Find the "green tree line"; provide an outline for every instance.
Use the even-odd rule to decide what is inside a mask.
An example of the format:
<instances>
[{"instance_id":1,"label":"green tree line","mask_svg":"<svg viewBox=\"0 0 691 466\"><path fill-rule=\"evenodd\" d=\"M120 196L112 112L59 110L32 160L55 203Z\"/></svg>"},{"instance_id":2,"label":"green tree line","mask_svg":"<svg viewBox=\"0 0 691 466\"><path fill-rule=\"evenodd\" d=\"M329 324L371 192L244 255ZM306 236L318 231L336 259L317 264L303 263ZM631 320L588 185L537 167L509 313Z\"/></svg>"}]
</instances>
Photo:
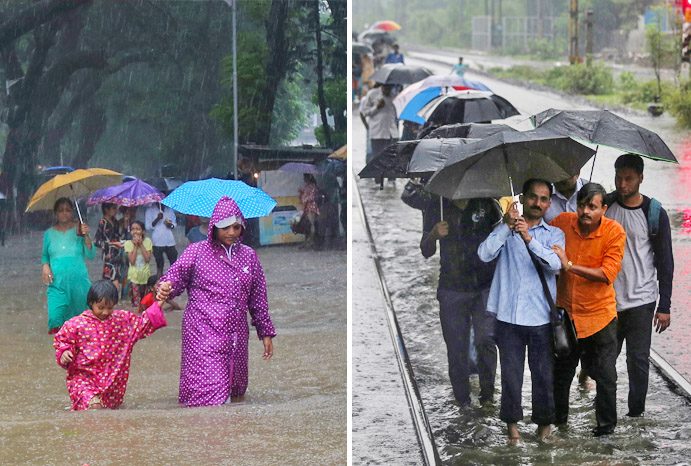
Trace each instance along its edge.
<instances>
[{"instance_id":1,"label":"green tree line","mask_svg":"<svg viewBox=\"0 0 691 466\"><path fill-rule=\"evenodd\" d=\"M20 212L39 181L37 167L64 164L76 167L103 166L144 178L155 175L163 165L175 165L179 177L188 178L229 173L232 167L232 80L230 55L232 44L231 7L223 0L191 1L165 0L1 0L0 5L0 72L5 76L6 90L0 94L0 151L2 158L0 188ZM239 142L272 145L287 145L305 126L309 116L322 110L335 118L327 141L332 148L345 140L346 0L237 0ZM320 34L321 61L317 53L317 30ZM317 99L318 87L326 98Z\"/></svg>"},{"instance_id":2,"label":"green tree line","mask_svg":"<svg viewBox=\"0 0 691 466\"><path fill-rule=\"evenodd\" d=\"M388 19L398 21L402 26L402 30L395 33L401 42L426 46L470 48L472 43L472 18L479 16L490 16L498 25L503 17L553 17L555 32L559 39L560 53L566 53L569 8L570 0L366 0L353 0L353 30L360 33L368 26L378 20ZM584 35L585 12L589 9L594 10L594 39L596 50L611 45L611 35L620 30L629 31L636 28L638 18L647 7L659 3L659 0L579 0L578 5L581 35L583 38L581 46L585 44ZM506 51L510 52L515 44L505 44ZM537 43L536 47L546 47L545 43Z\"/></svg>"}]
</instances>

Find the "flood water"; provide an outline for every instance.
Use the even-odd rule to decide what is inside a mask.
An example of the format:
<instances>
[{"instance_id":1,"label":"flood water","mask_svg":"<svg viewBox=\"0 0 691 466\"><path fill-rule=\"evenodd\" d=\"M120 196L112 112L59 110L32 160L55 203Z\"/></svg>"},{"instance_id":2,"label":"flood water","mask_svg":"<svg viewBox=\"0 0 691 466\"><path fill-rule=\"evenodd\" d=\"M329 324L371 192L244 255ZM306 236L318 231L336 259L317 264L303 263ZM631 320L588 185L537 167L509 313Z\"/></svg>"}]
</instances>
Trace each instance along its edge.
<instances>
[{"instance_id":1,"label":"flood water","mask_svg":"<svg viewBox=\"0 0 691 466\"><path fill-rule=\"evenodd\" d=\"M615 435L596 439L589 433L595 422L593 408L595 392L572 387L571 410L568 427L556 431L548 443L540 444L534 434L535 426L530 423L530 385L527 367L523 390L525 421L520 427L524 442L519 446L506 446L505 426L498 418L499 406L482 409L475 400L473 408L461 409L455 404L447 373L446 351L439 323L438 306L435 296L438 279L438 255L426 261L419 252L422 221L422 214L399 201L404 180L399 180L396 187L385 184L383 191L371 180L359 180L358 184L384 270L384 276L391 295L426 410L442 459L450 464L687 464L691 454L691 404L678 394L651 368L646 418L630 419L625 417L628 381L623 353L618 360L618 401L619 423ZM691 374L691 358L687 351L691 331L686 306L689 294L689 234L691 198L691 155L683 149L689 133L677 131L671 118L653 120L644 116L626 115L630 120L659 132L680 160L681 166L646 161L646 176L642 190L660 200L672 217L676 270L671 329L654 337L654 348L679 370ZM468 77L484 81L497 93L509 99L525 116L550 108L584 108L555 94L531 92L479 76ZM613 189L613 155L600 152L592 181L602 182L608 190ZM355 173L363 166L365 133L356 115L353 121L353 155ZM450 68L410 59L410 64L424 64L438 73L448 73ZM587 178L591 172L587 164L582 173ZM478 383L474 379L474 393L478 392ZM364 349L353 347L354 355Z\"/></svg>"},{"instance_id":2,"label":"flood water","mask_svg":"<svg viewBox=\"0 0 691 466\"><path fill-rule=\"evenodd\" d=\"M0 248L0 393L0 464L253 464L343 464L346 460L347 439L346 410L346 255L344 251L302 251L293 246L266 247L258 249L266 274L272 318L279 335L274 340L274 358L267 363L261 359L263 348L252 328L250 342L250 381L245 401L217 407L181 408L177 402L179 368L181 310L167 313L168 325L140 343L134 349L125 403L120 409L77 412L68 411L69 399L65 385L65 371L56 365L51 336L47 335L44 286L40 282L41 233L35 232L20 238L9 238L6 248ZM90 262L91 279L99 278L100 260ZM176 300L183 305L187 296Z\"/></svg>"}]
</instances>

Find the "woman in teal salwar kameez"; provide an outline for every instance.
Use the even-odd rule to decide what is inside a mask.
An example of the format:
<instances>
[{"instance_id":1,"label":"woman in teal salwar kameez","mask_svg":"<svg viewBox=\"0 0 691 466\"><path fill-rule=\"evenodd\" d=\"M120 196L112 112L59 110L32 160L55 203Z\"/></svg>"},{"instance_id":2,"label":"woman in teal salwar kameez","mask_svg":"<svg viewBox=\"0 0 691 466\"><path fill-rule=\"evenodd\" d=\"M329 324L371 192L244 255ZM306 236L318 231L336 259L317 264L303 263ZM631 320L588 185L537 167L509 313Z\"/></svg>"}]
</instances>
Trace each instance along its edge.
<instances>
[{"instance_id":1,"label":"woman in teal salwar kameez","mask_svg":"<svg viewBox=\"0 0 691 466\"><path fill-rule=\"evenodd\" d=\"M94 258L94 251L91 239L88 235L89 231L88 225L73 221L73 204L68 198L59 198L54 205L54 212L56 216L56 224L44 232L42 259L42 279L44 284L48 286L47 293L48 321L49 333L56 333L66 321L82 312L87 308L86 297L91 284L89 278L85 260ZM77 235L78 231L82 236Z\"/></svg>"}]
</instances>

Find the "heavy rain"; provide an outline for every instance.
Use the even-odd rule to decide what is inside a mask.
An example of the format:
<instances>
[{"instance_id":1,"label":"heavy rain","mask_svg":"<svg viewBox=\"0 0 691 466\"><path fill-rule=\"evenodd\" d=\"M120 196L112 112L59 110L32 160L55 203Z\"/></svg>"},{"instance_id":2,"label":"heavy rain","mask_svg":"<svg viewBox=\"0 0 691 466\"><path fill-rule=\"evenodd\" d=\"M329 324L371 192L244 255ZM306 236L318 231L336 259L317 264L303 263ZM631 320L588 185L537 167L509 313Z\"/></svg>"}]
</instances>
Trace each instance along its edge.
<instances>
[{"instance_id":1,"label":"heavy rain","mask_svg":"<svg viewBox=\"0 0 691 466\"><path fill-rule=\"evenodd\" d=\"M689 141L689 115L683 103L688 75L687 53L681 50L685 16L680 2L580 2L508 1L471 2L367 1L353 1L353 46L355 85L353 108L353 172L366 221L354 246L354 257L370 262L374 253L380 264L380 273L391 300L438 456L425 454L426 429L411 417L410 390L405 397L404 376L368 370L367 365L395 368L399 340L376 352L387 357L388 364L375 359L368 347L356 344L377 330L379 339L391 339L387 329L385 301L379 288L370 286L364 302L379 302L380 313L358 313L360 318L369 320L353 327L353 360L359 362L353 377L353 464L399 463L488 464L684 464L688 461L691 413L688 388L691 380L691 362L685 350L691 330L686 314L689 283ZM500 420L501 392L501 364L497 368L495 403L480 403L478 375L471 375L471 404L463 407L454 396L449 378L446 343L442 335L437 288L440 277L439 253L426 260L420 253L424 216L401 201L407 179L387 180L387 174L374 179L356 177L374 154L372 109L365 100L374 80L386 85L386 75L372 75L384 65L398 62L422 70L440 80L460 75L466 88L487 90L508 100L520 114L507 119L491 118L492 123L504 123L523 132L533 128L530 117L548 109L579 110L609 109L627 120L659 135L675 156L678 164L645 158L645 176L640 192L659 200L670 217L674 270L670 327L662 333L653 333L650 372L644 416L626 417L629 382L626 359L627 342L617 360L617 424L613 434L594 437L591 430L595 425L595 382L572 383L568 424L553 427L551 435L540 441L531 420L531 373L526 363L521 393L524 416L518 423L521 441L507 437L507 422ZM614 162L623 151L600 146L597 155L580 168L580 177L602 184L608 193L616 190ZM410 121L423 124L433 108L432 104L405 115L404 105L395 109L401 131L390 139L416 140L416 132L405 134ZM578 10L577 45L569 50L569 6ZM393 91L404 97L406 88L417 86L412 78ZM387 166L392 177L407 176L392 162ZM385 393L398 404L381 408ZM438 94L473 91L442 89ZM371 229L372 253L365 227ZM388 151L400 158L404 149ZM418 432L418 448L410 446ZM671 371L656 369L667 364ZM369 136L362 121L369 123Z\"/></svg>"},{"instance_id":2,"label":"heavy rain","mask_svg":"<svg viewBox=\"0 0 691 466\"><path fill-rule=\"evenodd\" d=\"M344 464L347 457L346 179L346 93L347 41L345 0L286 1L282 0L78 0L0 1L1 70L6 84L0 98L0 274L5 278L0 286L0 463L7 464ZM110 301L111 282L120 298L112 315L99 313ZM163 296L173 281L183 287L175 298ZM249 327L247 358L243 359L243 328ZM177 273L185 267L195 267L193 277ZM181 386L181 377L193 377L201 377ZM96 299L86 303L89 284ZM243 368L249 367L245 393ZM148 336L131 348L142 333Z\"/></svg>"}]
</instances>

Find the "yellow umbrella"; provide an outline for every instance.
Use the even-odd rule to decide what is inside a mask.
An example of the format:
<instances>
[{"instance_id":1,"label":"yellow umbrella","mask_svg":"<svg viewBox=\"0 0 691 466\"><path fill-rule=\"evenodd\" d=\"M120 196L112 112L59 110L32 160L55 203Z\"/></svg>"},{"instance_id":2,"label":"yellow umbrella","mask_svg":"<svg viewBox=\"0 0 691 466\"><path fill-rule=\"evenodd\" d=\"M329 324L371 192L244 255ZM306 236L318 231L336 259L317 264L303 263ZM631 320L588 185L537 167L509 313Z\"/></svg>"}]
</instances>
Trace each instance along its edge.
<instances>
[{"instance_id":1,"label":"yellow umbrella","mask_svg":"<svg viewBox=\"0 0 691 466\"><path fill-rule=\"evenodd\" d=\"M328 158L342 160L346 160L347 158L347 145L344 145L329 155Z\"/></svg>"},{"instance_id":2,"label":"yellow umbrella","mask_svg":"<svg viewBox=\"0 0 691 466\"><path fill-rule=\"evenodd\" d=\"M70 173L57 175L41 185L33 195L26 208L26 212L41 210L52 210L57 199L64 197L74 199L78 197L86 195L96 190L110 186L116 185L122 182L122 174L108 169L96 168L78 169ZM77 210L80 220L83 224L81 214L77 203Z\"/></svg>"}]
</instances>

